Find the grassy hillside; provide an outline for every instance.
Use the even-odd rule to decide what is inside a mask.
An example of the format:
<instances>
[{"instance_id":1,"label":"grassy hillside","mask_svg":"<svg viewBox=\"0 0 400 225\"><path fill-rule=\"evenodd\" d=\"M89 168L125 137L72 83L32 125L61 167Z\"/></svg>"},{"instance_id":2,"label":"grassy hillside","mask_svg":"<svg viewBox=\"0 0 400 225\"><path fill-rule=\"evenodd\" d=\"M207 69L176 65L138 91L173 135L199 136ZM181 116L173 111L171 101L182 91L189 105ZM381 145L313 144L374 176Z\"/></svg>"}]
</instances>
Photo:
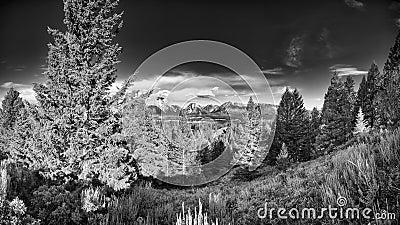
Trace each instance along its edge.
<instances>
[{"instance_id":1,"label":"grassy hillside","mask_svg":"<svg viewBox=\"0 0 400 225\"><path fill-rule=\"evenodd\" d=\"M130 209L134 205L136 210L111 210L110 218L124 218L124 221L136 221L139 217L148 219L149 224L174 224L176 220L176 214L181 212L182 205L184 201L186 209L198 207L199 198L203 205L203 210L208 212L208 217L214 221L218 218L220 224L369 224L396 224L399 220L347 219L330 219L327 213L322 219L296 218L281 219L277 217L276 210L272 219L268 217L261 220L257 215L257 211L266 204L268 208L284 208L288 210L294 208L300 210L307 207L314 207L317 211L323 207L338 206L338 198L344 199L348 203L342 208L355 207L362 209L368 207L372 209L372 213L385 211L394 214L399 219L400 181L400 170L399 166L400 154L400 133L398 130L393 133L374 135L363 135L344 146L339 147L338 151L311 161L293 164L288 167L282 164L277 167L265 166L252 173L256 178L249 181L234 179L235 173L239 173L239 169L235 169L227 176L208 186L198 188L178 189L161 189L142 185L136 187L117 199L115 207L121 209L125 206ZM157 208L153 208L156 202Z\"/></svg>"},{"instance_id":2,"label":"grassy hillside","mask_svg":"<svg viewBox=\"0 0 400 225\"><path fill-rule=\"evenodd\" d=\"M372 134L361 134L332 153L304 163L292 163L279 160L277 166L263 166L252 172L236 167L225 176L210 184L199 187L184 188L162 185L153 182L143 182L123 192L116 193L100 186L100 190L81 192L84 187L72 183L65 186L35 179L38 175L28 171L10 169L7 181L0 181L0 187L4 184L8 185L7 199L11 200L18 196L27 205L23 210L28 219L40 219L47 224L78 224L144 224L171 225L176 223L179 218L189 216L199 215L199 204L202 204L201 216L207 216L209 222L218 220L218 224L331 224L398 224L400 216L400 130L391 132ZM349 208L365 209L370 208L370 219L361 217L357 219L344 217L333 219L325 212L324 217L315 219L308 216L295 218L279 218L276 213L278 208L285 208L287 216L290 209L297 209L301 214L302 209L313 207L319 217L321 209L331 206L345 211ZM271 217L267 214L265 218L259 218L258 213L263 214L265 205L268 209L275 209ZM375 213L384 214L391 219L372 219ZM13 218L7 207L2 209L0 215ZM88 203L83 196L87 193L91 198ZM20 203L13 201L11 207Z\"/></svg>"}]
</instances>

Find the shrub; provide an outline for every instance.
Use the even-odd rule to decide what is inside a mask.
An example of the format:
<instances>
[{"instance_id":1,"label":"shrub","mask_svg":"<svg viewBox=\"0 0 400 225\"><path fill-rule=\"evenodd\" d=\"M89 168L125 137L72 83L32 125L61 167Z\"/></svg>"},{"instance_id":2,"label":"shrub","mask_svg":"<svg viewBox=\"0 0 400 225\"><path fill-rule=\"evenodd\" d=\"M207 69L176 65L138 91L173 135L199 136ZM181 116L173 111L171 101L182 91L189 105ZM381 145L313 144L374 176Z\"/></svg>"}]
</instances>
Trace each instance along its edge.
<instances>
[{"instance_id":1,"label":"shrub","mask_svg":"<svg viewBox=\"0 0 400 225\"><path fill-rule=\"evenodd\" d=\"M130 191L119 197L115 196L112 199L108 204L107 213L101 218L101 224L113 225L126 224L127 220L131 224L155 224L159 225L166 224L172 224L175 216L172 210L177 208L173 206L172 198L164 194L163 194L147 185L142 185L142 184L132 188Z\"/></svg>"},{"instance_id":2,"label":"shrub","mask_svg":"<svg viewBox=\"0 0 400 225\"><path fill-rule=\"evenodd\" d=\"M17 197L10 202L6 200L7 190L9 178L7 171L7 163L3 160L0 165L0 220L1 224L11 224L20 225L18 224L30 225L39 224L39 221L32 218L26 214L27 209L23 201Z\"/></svg>"},{"instance_id":3,"label":"shrub","mask_svg":"<svg viewBox=\"0 0 400 225\"><path fill-rule=\"evenodd\" d=\"M22 200L23 200L29 210L33 193L36 189L45 183L45 180L41 177L37 171L31 171L26 168L19 166L15 164L8 164L7 168L9 179L7 194L7 199L11 200L17 197Z\"/></svg>"},{"instance_id":4,"label":"shrub","mask_svg":"<svg viewBox=\"0 0 400 225\"><path fill-rule=\"evenodd\" d=\"M87 222L87 217L85 213L82 209L81 199L78 193L72 193L66 190L65 190L64 186L51 186L43 185L36 190L33 194L31 208L31 213L35 218L39 218L44 224L54 224L58 225L67 224L83 224Z\"/></svg>"},{"instance_id":5,"label":"shrub","mask_svg":"<svg viewBox=\"0 0 400 225\"><path fill-rule=\"evenodd\" d=\"M10 202L8 201L4 201L0 203L0 220L1 224L23 225L35 225L39 224L40 220L36 220L27 214L26 213L27 209L23 201L21 200L18 197L16 198Z\"/></svg>"}]
</instances>

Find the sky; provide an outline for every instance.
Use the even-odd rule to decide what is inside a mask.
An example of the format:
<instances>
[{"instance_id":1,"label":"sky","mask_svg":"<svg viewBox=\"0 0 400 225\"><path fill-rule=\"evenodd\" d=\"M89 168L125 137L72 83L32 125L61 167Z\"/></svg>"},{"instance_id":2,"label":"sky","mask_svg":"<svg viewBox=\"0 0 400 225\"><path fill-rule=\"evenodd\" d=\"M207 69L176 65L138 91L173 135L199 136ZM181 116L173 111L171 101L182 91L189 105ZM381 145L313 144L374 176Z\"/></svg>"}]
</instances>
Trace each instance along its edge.
<instances>
[{"instance_id":1,"label":"sky","mask_svg":"<svg viewBox=\"0 0 400 225\"><path fill-rule=\"evenodd\" d=\"M261 1L249 0L245 1L209 0L198 1L188 0L120 0L119 11L124 11L124 26L116 40L124 49L119 58L117 86L134 73L143 62L155 53L171 45L186 41L197 40L210 40L224 43L242 51L252 59L263 73L264 77L257 77L251 72L240 74L225 66L207 62L193 62L175 66L164 74L144 74L136 73L135 89L148 89L162 75L156 86L158 94L169 96L171 102L182 104L195 98L199 101L226 101L231 97L240 97L246 101L251 96L264 96L266 92L259 87L252 89L245 85L247 79L256 84L262 82L266 78L275 103L279 102L280 95L285 88L297 88L303 97L306 108L322 107L324 95L335 70L342 76L353 76L357 85L372 63L376 62L381 70L398 31L400 2L391 0L297 0ZM44 82L45 78L42 74L46 66L47 44L53 41L47 33L47 27L64 30L63 19L63 0L14 0L0 2L0 98L11 86L20 91L22 97L30 101L35 101L32 83Z\"/></svg>"}]
</instances>

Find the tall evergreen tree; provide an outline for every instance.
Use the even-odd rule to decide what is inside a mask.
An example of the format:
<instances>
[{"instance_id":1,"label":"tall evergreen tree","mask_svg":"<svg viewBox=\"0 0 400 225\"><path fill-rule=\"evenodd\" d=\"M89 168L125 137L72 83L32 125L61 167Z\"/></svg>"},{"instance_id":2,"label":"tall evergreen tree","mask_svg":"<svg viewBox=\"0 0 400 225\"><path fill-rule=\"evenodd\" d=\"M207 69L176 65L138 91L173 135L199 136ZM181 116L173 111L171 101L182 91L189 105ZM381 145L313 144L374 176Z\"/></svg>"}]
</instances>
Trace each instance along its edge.
<instances>
[{"instance_id":1,"label":"tall evergreen tree","mask_svg":"<svg viewBox=\"0 0 400 225\"><path fill-rule=\"evenodd\" d=\"M127 95L125 103L122 112L124 122L122 126L122 132L127 141L128 146L138 164L139 170L139 175L142 177L147 177L149 176L154 177L161 173L168 173L168 142L166 138L163 134L160 125L157 124L151 112L151 109L147 107L145 102L151 93L151 92L139 95L138 92L134 92Z\"/></svg>"},{"instance_id":2,"label":"tall evergreen tree","mask_svg":"<svg viewBox=\"0 0 400 225\"><path fill-rule=\"evenodd\" d=\"M368 96L368 92L367 81L365 76L364 75L359 86L357 93L356 103L354 107L354 113L358 112L360 110L365 113L367 101ZM358 116L358 114L357 114L354 119L354 124L357 124Z\"/></svg>"},{"instance_id":3,"label":"tall evergreen tree","mask_svg":"<svg viewBox=\"0 0 400 225\"><path fill-rule=\"evenodd\" d=\"M400 57L400 31L396 38L395 42L393 46L390 50L388 58L384 66L383 72L377 79L377 92L376 97L374 101L378 113L376 121L376 127L381 128L395 128L400 126L400 104L398 100L400 97L400 73L399 69Z\"/></svg>"},{"instance_id":4,"label":"tall evergreen tree","mask_svg":"<svg viewBox=\"0 0 400 225\"><path fill-rule=\"evenodd\" d=\"M49 34L54 38L54 42L48 45L49 49L45 74L48 80L43 84L34 84L34 90L38 99L37 118L40 132L37 137L33 137L28 141L32 144L26 147L34 156L33 167L39 167L47 177L57 179L67 179L98 180L115 189L127 188L129 183L136 178L136 163L126 145L126 141L121 133L122 120L120 114L114 111L115 105L120 101L127 86L131 82L126 82L124 88L114 96L110 96L109 89L116 79L116 66L118 62L118 56L123 48L113 41L122 25L122 13L114 13L119 1L109 0L95 0L91 1L77 0L64 0L64 6L66 31L64 32L54 29L48 29Z\"/></svg>"},{"instance_id":5,"label":"tall evergreen tree","mask_svg":"<svg viewBox=\"0 0 400 225\"><path fill-rule=\"evenodd\" d=\"M310 143L313 149L314 151L315 149L316 139L320 132L321 120L321 116L319 110L315 107L314 107L311 112L310 129Z\"/></svg>"},{"instance_id":6,"label":"tall evergreen tree","mask_svg":"<svg viewBox=\"0 0 400 225\"><path fill-rule=\"evenodd\" d=\"M343 105L344 115L347 121L346 127L346 131L345 132L347 136L347 139L350 139L353 133L357 118L358 112L355 108L356 103L357 99L357 95L355 91L354 90L354 85L355 85L354 81L351 76L347 76L344 85L345 90L344 94L344 98L345 100Z\"/></svg>"},{"instance_id":7,"label":"tall evergreen tree","mask_svg":"<svg viewBox=\"0 0 400 225\"><path fill-rule=\"evenodd\" d=\"M23 106L22 100L19 96L19 92L11 88L7 92L2 102L2 107L0 110L0 124L1 122L0 131L0 160L7 158L9 153L8 150L8 144L10 137L13 133L13 129L19 114Z\"/></svg>"},{"instance_id":8,"label":"tall evergreen tree","mask_svg":"<svg viewBox=\"0 0 400 225\"><path fill-rule=\"evenodd\" d=\"M388 58L384 66L384 73L391 72L389 71L397 72L399 71L400 55L400 32L399 32L395 40L395 41L394 45L390 48L390 52L389 53Z\"/></svg>"},{"instance_id":9,"label":"tall evergreen tree","mask_svg":"<svg viewBox=\"0 0 400 225\"><path fill-rule=\"evenodd\" d=\"M310 144L308 136L308 123L309 119L303 102L302 97L297 90L291 91L287 88L282 96L277 112L277 118L275 134L274 140L272 146L277 148L277 152L279 153L284 143L288 151L289 158L295 161L303 161L308 159L310 154Z\"/></svg>"},{"instance_id":10,"label":"tall evergreen tree","mask_svg":"<svg viewBox=\"0 0 400 225\"><path fill-rule=\"evenodd\" d=\"M320 135L317 138L317 143L319 150L325 153L329 152L335 147L345 143L345 142L351 138L352 134L353 126L352 127L353 121L352 100L350 80L345 84L340 78L336 72L335 72L331 80L331 83L326 94L322 111L321 122L322 122L321 131Z\"/></svg>"},{"instance_id":11,"label":"tall evergreen tree","mask_svg":"<svg viewBox=\"0 0 400 225\"><path fill-rule=\"evenodd\" d=\"M244 166L249 166L252 161L253 156L251 142L251 124L249 116L249 113L244 113L240 122L234 128L234 140L235 144L234 148L236 148L234 153L233 160L234 164Z\"/></svg>"},{"instance_id":12,"label":"tall evergreen tree","mask_svg":"<svg viewBox=\"0 0 400 225\"><path fill-rule=\"evenodd\" d=\"M367 85L367 81L364 75L362 79L362 80L359 86L359 88L357 92L357 100L356 107L357 109L361 108L364 112L367 101L368 90Z\"/></svg>"},{"instance_id":13,"label":"tall evergreen tree","mask_svg":"<svg viewBox=\"0 0 400 225\"><path fill-rule=\"evenodd\" d=\"M380 75L379 69L377 65L373 63L370 68L368 72L368 73L365 86L366 88L366 95L364 99L363 100L363 106L362 111L364 115L364 120L366 121L366 125L370 128L374 127L376 116L377 118L377 113L376 106L374 106L375 97L377 92L376 81L377 77L381 76Z\"/></svg>"}]
</instances>

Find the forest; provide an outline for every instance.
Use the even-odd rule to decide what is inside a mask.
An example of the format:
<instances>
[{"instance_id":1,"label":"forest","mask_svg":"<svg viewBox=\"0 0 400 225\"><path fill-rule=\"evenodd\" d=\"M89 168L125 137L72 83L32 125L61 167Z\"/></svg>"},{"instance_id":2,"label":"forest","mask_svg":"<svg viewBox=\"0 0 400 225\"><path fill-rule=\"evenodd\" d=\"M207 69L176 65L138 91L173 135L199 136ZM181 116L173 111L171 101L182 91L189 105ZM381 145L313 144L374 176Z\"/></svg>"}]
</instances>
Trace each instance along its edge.
<instances>
[{"instance_id":1,"label":"forest","mask_svg":"<svg viewBox=\"0 0 400 225\"><path fill-rule=\"evenodd\" d=\"M277 105L256 103L251 96L246 104L227 102L220 105L200 106L192 103L186 107L146 104L146 100L153 92L130 91L135 82L134 77L127 79L116 93L109 93L117 78L117 66L122 47L114 41L122 25L123 13L117 12L118 1L104 0L89 1L83 5L79 0L64 1L65 31L48 28L53 40L48 46L45 75L47 81L34 85L37 105L22 98L17 90L10 88L2 101L0 116L0 224L130 224L163 225L306 224L399 224L400 213L400 32L396 38L382 69L374 62L358 86L351 76L341 76L336 72L332 73L329 87L326 91L322 109L306 110L300 90L287 87ZM264 207L272 208L299 209L308 207L323 208L330 206L364 209L371 208L371 217L343 218L290 216L286 218L258 215ZM386 215L385 219L376 218L377 212ZM345 205L339 199L345 199Z\"/></svg>"}]
</instances>

